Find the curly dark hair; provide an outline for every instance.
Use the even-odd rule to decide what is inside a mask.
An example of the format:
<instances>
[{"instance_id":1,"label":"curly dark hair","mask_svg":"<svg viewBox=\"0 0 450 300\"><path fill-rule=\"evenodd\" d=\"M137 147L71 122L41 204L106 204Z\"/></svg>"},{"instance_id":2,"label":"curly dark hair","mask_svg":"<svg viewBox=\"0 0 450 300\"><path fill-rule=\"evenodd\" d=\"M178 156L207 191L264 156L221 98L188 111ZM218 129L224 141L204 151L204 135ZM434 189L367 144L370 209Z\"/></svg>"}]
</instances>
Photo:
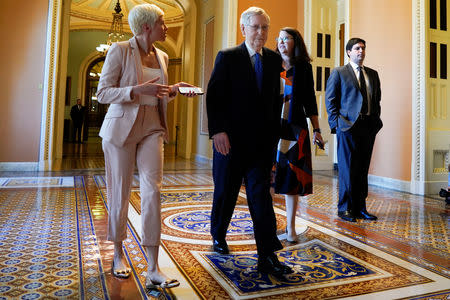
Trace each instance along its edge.
<instances>
[{"instance_id":1,"label":"curly dark hair","mask_svg":"<svg viewBox=\"0 0 450 300\"><path fill-rule=\"evenodd\" d=\"M293 57L290 58L290 65L294 65L299 62L311 62L312 60L308 53L303 37L297 29L290 27L284 27L279 31L283 31L292 36L294 41L294 52ZM279 53L278 46L275 51Z\"/></svg>"}]
</instances>

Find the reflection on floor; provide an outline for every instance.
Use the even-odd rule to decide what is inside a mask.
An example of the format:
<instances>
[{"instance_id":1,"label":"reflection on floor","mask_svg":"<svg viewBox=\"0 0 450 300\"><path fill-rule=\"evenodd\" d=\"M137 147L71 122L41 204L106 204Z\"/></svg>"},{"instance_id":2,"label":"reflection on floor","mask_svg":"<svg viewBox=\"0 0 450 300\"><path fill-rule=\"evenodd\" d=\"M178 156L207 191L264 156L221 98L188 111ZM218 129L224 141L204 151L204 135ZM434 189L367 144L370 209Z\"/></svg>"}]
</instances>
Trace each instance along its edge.
<instances>
[{"instance_id":1,"label":"reflection on floor","mask_svg":"<svg viewBox=\"0 0 450 300\"><path fill-rule=\"evenodd\" d=\"M210 164L170 156L166 158L162 197L162 239L161 264L163 271L181 282L181 286L170 290L145 290L146 256L140 245L140 202L138 174L135 175L130 202L128 236L124 244L128 260L133 269L133 276L129 279L117 279L111 275L112 244L106 240L107 204L101 146L94 143L65 145L65 156L56 172L0 172L0 299L150 299L317 299L450 299L450 248L449 207L440 199L413 195L371 186L367 203L369 212L376 214L379 218L378 222L361 221L350 223L336 219L337 181L333 173L317 171L314 175L314 194L300 200L297 223L300 241L296 245L286 242L284 234L285 223L284 200L276 194L274 198L279 238L286 247L278 253L280 259L294 268L295 273L282 280L268 276L262 276L255 269L256 254L251 221L246 204L244 188L240 194L227 238L231 251L230 255L218 255L212 251L209 230L209 216L212 200L213 187Z\"/></svg>"}]
</instances>

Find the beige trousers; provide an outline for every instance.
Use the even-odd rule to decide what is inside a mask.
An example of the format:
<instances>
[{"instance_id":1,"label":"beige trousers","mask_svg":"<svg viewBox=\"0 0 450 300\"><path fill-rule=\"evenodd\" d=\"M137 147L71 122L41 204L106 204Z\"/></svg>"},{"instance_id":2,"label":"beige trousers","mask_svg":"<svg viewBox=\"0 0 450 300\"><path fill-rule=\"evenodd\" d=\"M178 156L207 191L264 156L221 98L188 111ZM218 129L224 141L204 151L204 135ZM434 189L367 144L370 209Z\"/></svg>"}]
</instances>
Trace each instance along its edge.
<instances>
[{"instance_id":1,"label":"beige trousers","mask_svg":"<svg viewBox=\"0 0 450 300\"><path fill-rule=\"evenodd\" d=\"M139 171L140 187L142 228L141 235L141 245L146 246L159 246L161 230L161 213L160 192L162 180L163 162L163 134L164 130L161 125L157 106L151 106L141 105L134 125L124 145L119 147L103 139L102 146L104 150L107 191L107 200L109 212L108 225L108 240L116 242L123 241L127 236L127 219L130 194L135 162Z\"/></svg>"}]
</instances>

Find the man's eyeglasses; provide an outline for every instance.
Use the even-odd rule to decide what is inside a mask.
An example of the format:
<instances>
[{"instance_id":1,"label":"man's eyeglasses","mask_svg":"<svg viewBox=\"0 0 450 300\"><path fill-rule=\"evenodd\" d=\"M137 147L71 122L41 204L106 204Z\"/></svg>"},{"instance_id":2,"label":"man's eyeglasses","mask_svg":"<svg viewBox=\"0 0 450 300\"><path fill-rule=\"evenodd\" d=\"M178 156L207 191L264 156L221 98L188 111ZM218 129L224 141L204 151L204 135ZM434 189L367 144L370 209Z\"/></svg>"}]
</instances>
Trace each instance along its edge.
<instances>
[{"instance_id":1,"label":"man's eyeglasses","mask_svg":"<svg viewBox=\"0 0 450 300\"><path fill-rule=\"evenodd\" d=\"M294 39L291 37L277 37L276 40L276 42L280 43L281 42L286 43L288 41Z\"/></svg>"},{"instance_id":2,"label":"man's eyeglasses","mask_svg":"<svg viewBox=\"0 0 450 300\"><path fill-rule=\"evenodd\" d=\"M248 27L249 27L254 31L256 31L260 29L263 31L268 31L269 27L269 25L244 25Z\"/></svg>"}]
</instances>

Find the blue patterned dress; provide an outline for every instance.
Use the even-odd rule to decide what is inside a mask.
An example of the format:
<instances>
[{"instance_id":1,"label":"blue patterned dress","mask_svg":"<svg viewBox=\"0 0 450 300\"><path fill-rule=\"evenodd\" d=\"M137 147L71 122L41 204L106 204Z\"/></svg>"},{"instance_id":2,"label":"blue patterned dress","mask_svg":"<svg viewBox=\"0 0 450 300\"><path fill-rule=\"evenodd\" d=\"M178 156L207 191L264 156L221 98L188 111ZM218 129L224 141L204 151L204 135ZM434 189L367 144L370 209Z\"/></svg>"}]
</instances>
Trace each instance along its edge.
<instances>
[{"instance_id":1,"label":"blue patterned dress","mask_svg":"<svg viewBox=\"0 0 450 300\"><path fill-rule=\"evenodd\" d=\"M308 128L304 128L289 121L291 113L290 109L293 107L292 103L293 99L292 95L293 87L292 83L293 77L292 75L293 71L292 69L287 72L285 71L280 74L282 82L284 83L284 97L281 120L281 137L278 144L276 163L274 168L275 172L274 185L275 193L279 194L300 195L307 195L312 193L312 168L311 147ZM306 124L306 116L304 116L305 120L302 123Z\"/></svg>"}]
</instances>

